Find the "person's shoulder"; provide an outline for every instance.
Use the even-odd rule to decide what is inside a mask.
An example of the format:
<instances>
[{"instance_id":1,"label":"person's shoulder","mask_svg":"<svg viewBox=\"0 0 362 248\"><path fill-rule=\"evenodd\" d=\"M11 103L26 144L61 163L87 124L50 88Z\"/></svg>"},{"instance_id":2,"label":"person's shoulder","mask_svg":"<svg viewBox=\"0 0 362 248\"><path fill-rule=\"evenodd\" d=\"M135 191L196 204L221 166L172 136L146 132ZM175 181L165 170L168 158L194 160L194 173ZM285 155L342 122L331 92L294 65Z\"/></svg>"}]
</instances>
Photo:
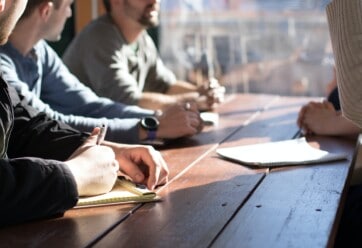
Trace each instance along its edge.
<instances>
[{"instance_id":1,"label":"person's shoulder","mask_svg":"<svg viewBox=\"0 0 362 248\"><path fill-rule=\"evenodd\" d=\"M98 51L100 47L105 48L105 46L114 47L114 42L118 43L123 41L123 40L117 29L113 23L109 15L105 14L92 21L83 28L74 38L66 50L65 54L63 56L63 60L68 52L79 54L80 51L89 53L93 51L94 49Z\"/></svg>"},{"instance_id":2,"label":"person's shoulder","mask_svg":"<svg viewBox=\"0 0 362 248\"><path fill-rule=\"evenodd\" d=\"M5 44L0 46L0 62L2 69L3 72L6 71L6 68L11 67L11 68L15 66L16 61L21 60L22 57L20 53L12 46L10 42L8 42Z\"/></svg>"},{"instance_id":3,"label":"person's shoulder","mask_svg":"<svg viewBox=\"0 0 362 248\"><path fill-rule=\"evenodd\" d=\"M1 64L3 65L5 64L14 66L14 64L20 61L20 62L24 60L24 56L9 42L8 42L5 44L0 46L0 56Z\"/></svg>"},{"instance_id":4,"label":"person's shoulder","mask_svg":"<svg viewBox=\"0 0 362 248\"><path fill-rule=\"evenodd\" d=\"M121 48L127 43L121 33L117 28L113 22L108 14L104 14L106 15L101 16L94 20L85 27L73 40L69 46L69 50L75 53L79 53L79 50L89 53L90 52L97 52L107 50L107 51Z\"/></svg>"},{"instance_id":5,"label":"person's shoulder","mask_svg":"<svg viewBox=\"0 0 362 248\"><path fill-rule=\"evenodd\" d=\"M55 56L56 54L55 50L44 40L40 40L35 44L33 48L34 48L35 52L39 55L39 53L43 55L50 56Z\"/></svg>"},{"instance_id":6,"label":"person's shoulder","mask_svg":"<svg viewBox=\"0 0 362 248\"><path fill-rule=\"evenodd\" d=\"M16 52L16 49L12 46L10 42L8 42L5 44L0 46L0 54L7 54Z\"/></svg>"},{"instance_id":7,"label":"person's shoulder","mask_svg":"<svg viewBox=\"0 0 362 248\"><path fill-rule=\"evenodd\" d=\"M51 49L51 46L44 40L42 39L38 41L34 46L35 49Z\"/></svg>"},{"instance_id":8,"label":"person's shoulder","mask_svg":"<svg viewBox=\"0 0 362 248\"><path fill-rule=\"evenodd\" d=\"M77 36L80 38L88 38L89 36L93 36L97 37L114 31L112 31L114 24L113 24L109 15L105 14L93 20L89 23L81 30Z\"/></svg>"}]
</instances>

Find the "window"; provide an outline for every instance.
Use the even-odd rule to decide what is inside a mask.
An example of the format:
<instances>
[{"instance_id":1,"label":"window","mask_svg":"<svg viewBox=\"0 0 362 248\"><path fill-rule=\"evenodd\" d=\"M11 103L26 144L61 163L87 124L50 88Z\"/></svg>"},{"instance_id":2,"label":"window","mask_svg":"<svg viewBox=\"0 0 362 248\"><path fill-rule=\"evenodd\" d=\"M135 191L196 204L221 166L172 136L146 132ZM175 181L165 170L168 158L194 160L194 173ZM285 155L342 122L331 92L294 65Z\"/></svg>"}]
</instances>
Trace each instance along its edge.
<instances>
[{"instance_id":1,"label":"window","mask_svg":"<svg viewBox=\"0 0 362 248\"><path fill-rule=\"evenodd\" d=\"M318 0L162 0L161 5L161 21L159 33L159 45L160 53L166 65L172 69L178 77L198 83L202 83L205 77L214 76L227 87L228 92L240 92L269 93L285 95L325 96L327 85L333 76L333 58L329 40L329 34L325 11L325 7L328 1Z\"/></svg>"}]
</instances>

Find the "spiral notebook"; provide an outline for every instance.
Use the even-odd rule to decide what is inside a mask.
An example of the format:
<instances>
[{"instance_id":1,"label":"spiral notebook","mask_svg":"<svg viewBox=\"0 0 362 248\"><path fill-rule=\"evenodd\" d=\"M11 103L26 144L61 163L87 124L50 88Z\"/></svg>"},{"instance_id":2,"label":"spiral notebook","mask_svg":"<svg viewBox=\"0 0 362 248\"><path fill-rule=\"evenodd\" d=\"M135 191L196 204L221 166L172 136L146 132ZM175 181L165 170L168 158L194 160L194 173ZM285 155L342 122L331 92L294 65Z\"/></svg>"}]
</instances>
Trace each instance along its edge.
<instances>
[{"instance_id":1,"label":"spiral notebook","mask_svg":"<svg viewBox=\"0 0 362 248\"><path fill-rule=\"evenodd\" d=\"M315 148L309 145L304 136L301 138L283 141L265 143L250 145L227 148L221 148L217 150L217 154L222 157L245 165L260 167L273 167L293 165L300 165L320 163L347 159L347 155L334 153Z\"/></svg>"},{"instance_id":2,"label":"spiral notebook","mask_svg":"<svg viewBox=\"0 0 362 248\"><path fill-rule=\"evenodd\" d=\"M74 208L97 206L118 204L133 203L152 202L156 201L160 201L161 199L156 193L147 189L146 186L136 184L122 177L117 179L116 183L111 191L105 194L95 196L85 197L80 197L77 204Z\"/></svg>"}]
</instances>

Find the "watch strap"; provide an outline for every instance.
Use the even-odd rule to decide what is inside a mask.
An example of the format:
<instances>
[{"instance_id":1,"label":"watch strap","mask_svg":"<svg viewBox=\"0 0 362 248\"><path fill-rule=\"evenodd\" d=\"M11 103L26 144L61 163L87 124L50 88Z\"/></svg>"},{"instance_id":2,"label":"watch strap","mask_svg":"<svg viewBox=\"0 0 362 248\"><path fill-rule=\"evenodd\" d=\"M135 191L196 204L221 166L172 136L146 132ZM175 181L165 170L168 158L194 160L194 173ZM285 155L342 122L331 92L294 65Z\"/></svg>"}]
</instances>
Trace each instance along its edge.
<instances>
[{"instance_id":1,"label":"watch strap","mask_svg":"<svg viewBox=\"0 0 362 248\"><path fill-rule=\"evenodd\" d=\"M150 140L155 140L157 136L157 134L156 136L157 130L147 130L147 139Z\"/></svg>"}]
</instances>

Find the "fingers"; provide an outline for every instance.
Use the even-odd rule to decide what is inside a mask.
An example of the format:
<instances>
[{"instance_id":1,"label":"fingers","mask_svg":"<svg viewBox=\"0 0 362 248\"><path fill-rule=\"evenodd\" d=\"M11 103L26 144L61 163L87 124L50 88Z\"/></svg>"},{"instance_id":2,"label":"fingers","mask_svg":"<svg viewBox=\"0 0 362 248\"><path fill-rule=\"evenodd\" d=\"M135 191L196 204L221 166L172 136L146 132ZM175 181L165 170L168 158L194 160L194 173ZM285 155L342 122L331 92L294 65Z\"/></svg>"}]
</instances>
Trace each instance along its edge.
<instances>
[{"instance_id":1,"label":"fingers","mask_svg":"<svg viewBox=\"0 0 362 248\"><path fill-rule=\"evenodd\" d=\"M330 102L326 100L324 100L323 103L324 107L327 109L334 111L336 111L333 104Z\"/></svg>"},{"instance_id":2,"label":"fingers","mask_svg":"<svg viewBox=\"0 0 362 248\"><path fill-rule=\"evenodd\" d=\"M208 92L207 97L208 95L208 99L211 103L212 104L219 103L223 102L225 93L225 87L221 86L215 88L211 88Z\"/></svg>"},{"instance_id":3,"label":"fingers","mask_svg":"<svg viewBox=\"0 0 362 248\"><path fill-rule=\"evenodd\" d=\"M139 183L145 184L145 180L148 176L147 174L148 172L147 171L143 171L141 168L142 165L138 165L131 160L126 160L120 163L120 165L121 171L130 177L134 182Z\"/></svg>"},{"instance_id":4,"label":"fingers","mask_svg":"<svg viewBox=\"0 0 362 248\"><path fill-rule=\"evenodd\" d=\"M309 112L320 109L327 109L335 111L333 104L327 101L328 100L323 100L322 102L318 102L312 101L302 107L298 115L297 122L298 126L301 128L306 128L306 123L305 123L307 118L305 117L308 115L308 111Z\"/></svg>"},{"instance_id":5,"label":"fingers","mask_svg":"<svg viewBox=\"0 0 362 248\"><path fill-rule=\"evenodd\" d=\"M155 150L151 147L145 146L140 146L136 148L127 149L123 154L124 155L121 159L120 163L122 171L128 175L134 182L139 183L145 184L148 188L152 190L158 185L166 183L168 179L168 174L169 174L167 166L160 153Z\"/></svg>"},{"instance_id":6,"label":"fingers","mask_svg":"<svg viewBox=\"0 0 362 248\"><path fill-rule=\"evenodd\" d=\"M100 128L99 127L95 127L97 128L94 128L91 134L84 142L80 147L78 147L68 159L68 160L72 159L82 153L84 150L89 148L95 145L97 140L98 134L100 132Z\"/></svg>"},{"instance_id":7,"label":"fingers","mask_svg":"<svg viewBox=\"0 0 362 248\"><path fill-rule=\"evenodd\" d=\"M301 129L303 124L304 118L304 117L306 110L307 106L306 105L302 107L299 112L297 120L297 124Z\"/></svg>"},{"instance_id":8,"label":"fingers","mask_svg":"<svg viewBox=\"0 0 362 248\"><path fill-rule=\"evenodd\" d=\"M224 86L221 86L217 80L213 78L211 78L209 82L199 87L198 91L200 95L199 99L196 101L198 101L199 109L204 110L209 110L213 108L216 105L223 102L224 100L226 90Z\"/></svg>"},{"instance_id":9,"label":"fingers","mask_svg":"<svg viewBox=\"0 0 362 248\"><path fill-rule=\"evenodd\" d=\"M72 173L77 183L78 191L80 195L92 195L104 193L110 191L113 186L118 174L119 165L114 152L110 147L93 145L94 146L87 146L77 150L73 157L65 161Z\"/></svg>"},{"instance_id":10,"label":"fingers","mask_svg":"<svg viewBox=\"0 0 362 248\"><path fill-rule=\"evenodd\" d=\"M211 105L206 96L200 96L197 100L198 109L201 111L206 111L211 109Z\"/></svg>"},{"instance_id":11,"label":"fingers","mask_svg":"<svg viewBox=\"0 0 362 248\"><path fill-rule=\"evenodd\" d=\"M187 115L186 125L191 132L190 134L192 135L200 132L203 128L203 122L201 118L199 113L187 113L188 117Z\"/></svg>"},{"instance_id":12,"label":"fingers","mask_svg":"<svg viewBox=\"0 0 362 248\"><path fill-rule=\"evenodd\" d=\"M203 123L199 113L197 103L193 101L188 101L184 103L183 102L185 118L186 126L187 127L192 129L192 133L189 134L194 134L200 132L203 128Z\"/></svg>"},{"instance_id":13,"label":"fingers","mask_svg":"<svg viewBox=\"0 0 362 248\"><path fill-rule=\"evenodd\" d=\"M152 160L147 162L145 160L144 164L137 164L132 161L128 161L122 164L122 171L130 177L134 182L143 184L147 186L151 191L158 185L166 183L168 179L168 174L160 164Z\"/></svg>"},{"instance_id":14,"label":"fingers","mask_svg":"<svg viewBox=\"0 0 362 248\"><path fill-rule=\"evenodd\" d=\"M197 104L195 101L187 101L182 105L184 105L184 109L187 111L189 111L193 112L198 113L198 109Z\"/></svg>"},{"instance_id":15,"label":"fingers","mask_svg":"<svg viewBox=\"0 0 362 248\"><path fill-rule=\"evenodd\" d=\"M304 106L302 108L299 113L297 121L298 126L307 134L325 134L334 129L331 127L333 120L338 114L333 105L333 104L325 100L321 102L311 102Z\"/></svg>"},{"instance_id":16,"label":"fingers","mask_svg":"<svg viewBox=\"0 0 362 248\"><path fill-rule=\"evenodd\" d=\"M149 174L147 182L147 186L149 189L153 189L156 187L157 183L159 180L161 170L160 168L161 166L157 163L156 163L152 160L148 162L149 163L145 162L149 165Z\"/></svg>"},{"instance_id":17,"label":"fingers","mask_svg":"<svg viewBox=\"0 0 362 248\"><path fill-rule=\"evenodd\" d=\"M297 120L297 124L304 134L311 134L311 131L308 125L308 117L307 119L308 113L310 110L314 108L319 108L321 105L321 103L313 102L309 102L309 103L303 106L299 112Z\"/></svg>"},{"instance_id":18,"label":"fingers","mask_svg":"<svg viewBox=\"0 0 362 248\"><path fill-rule=\"evenodd\" d=\"M221 103L224 101L225 93L225 88L220 86L220 87L209 89L205 95L204 94L203 105L206 105L206 108L204 107L203 109L213 109L216 105Z\"/></svg>"},{"instance_id":19,"label":"fingers","mask_svg":"<svg viewBox=\"0 0 362 248\"><path fill-rule=\"evenodd\" d=\"M85 140L84 145L88 146L89 145L96 145L97 140L99 132L100 132L100 128L99 127L95 127L92 131L91 135Z\"/></svg>"},{"instance_id":20,"label":"fingers","mask_svg":"<svg viewBox=\"0 0 362 248\"><path fill-rule=\"evenodd\" d=\"M111 164L111 165L114 169L114 170L117 174L119 170L119 164L117 160L115 159L114 159Z\"/></svg>"}]
</instances>

